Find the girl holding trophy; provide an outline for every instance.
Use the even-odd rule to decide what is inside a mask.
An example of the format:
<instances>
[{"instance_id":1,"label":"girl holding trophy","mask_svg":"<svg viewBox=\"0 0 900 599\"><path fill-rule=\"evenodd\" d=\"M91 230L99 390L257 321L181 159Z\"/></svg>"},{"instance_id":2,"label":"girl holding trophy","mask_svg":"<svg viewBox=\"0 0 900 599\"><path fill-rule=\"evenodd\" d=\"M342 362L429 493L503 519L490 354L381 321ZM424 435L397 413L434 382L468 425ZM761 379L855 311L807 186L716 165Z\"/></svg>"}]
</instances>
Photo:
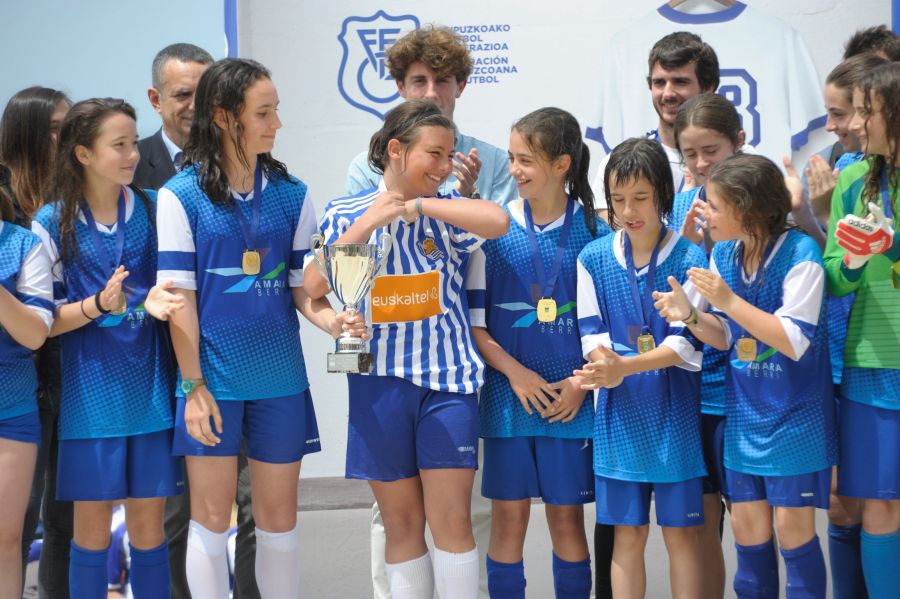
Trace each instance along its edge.
<instances>
[{"instance_id":1,"label":"girl holding trophy","mask_svg":"<svg viewBox=\"0 0 900 599\"><path fill-rule=\"evenodd\" d=\"M286 166L270 155L280 122L277 91L266 68L252 60L226 59L213 64L200 78L195 98L195 118L185 150L186 167L159 191L159 280L173 279L175 292L185 298L185 308L170 317L170 330L180 372L174 453L185 456L191 491L191 520L188 537L187 564L188 581L193 597L217 599L228 596L229 578L225 554L236 481L236 461L241 442L245 440L250 464L257 546L256 561L257 580L263 597L296 597L300 591L297 573L298 530L296 524L297 484L302 456L319 450L319 437L303 359L295 307L314 324L335 336L346 326L360 332L345 315L336 315L324 299L312 301L302 286L302 265L316 220L305 184L288 174Z\"/></svg>"},{"instance_id":2,"label":"girl holding trophy","mask_svg":"<svg viewBox=\"0 0 900 599\"><path fill-rule=\"evenodd\" d=\"M373 374L349 374L350 414L346 477L369 480L385 521L387 577L394 597L432 598L435 586L442 597L477 597L479 564L470 522L470 503L478 443L477 391L483 381L484 367L471 336L464 279L470 254L487 238L498 238L508 230L507 212L490 201L438 196L438 188L453 171L454 126L430 100L406 101L387 114L382 128L370 139L369 162L384 176L378 188L330 202L321 224L325 244L374 243L386 232L392 239L392 248L386 258L384 275L375 278L363 310L372 327ZM330 285L316 268L305 269L305 288L311 297L323 297ZM435 542L433 566L425 544L424 529L427 520Z\"/></svg>"}]
</instances>

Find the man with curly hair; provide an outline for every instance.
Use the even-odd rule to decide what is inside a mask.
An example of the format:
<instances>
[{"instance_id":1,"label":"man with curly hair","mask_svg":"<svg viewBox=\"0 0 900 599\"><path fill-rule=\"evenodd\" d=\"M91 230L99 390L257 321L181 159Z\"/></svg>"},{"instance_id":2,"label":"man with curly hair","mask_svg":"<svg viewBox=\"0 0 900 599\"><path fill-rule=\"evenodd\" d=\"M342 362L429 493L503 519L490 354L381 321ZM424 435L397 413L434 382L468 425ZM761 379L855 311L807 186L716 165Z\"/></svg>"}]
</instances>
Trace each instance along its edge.
<instances>
[{"instance_id":1,"label":"man with curly hair","mask_svg":"<svg viewBox=\"0 0 900 599\"><path fill-rule=\"evenodd\" d=\"M465 89L473 64L469 51L462 39L449 28L431 26L416 29L404 36L387 50L386 60L390 75L394 78L400 95L404 100L425 99L433 101L447 118L453 121L456 102ZM441 188L441 193L448 193L454 186L462 196L474 198L483 197L503 204L518 197L515 183L508 173L508 160L506 152L479 139L463 134L458 130L453 174ZM367 151L355 156L348 170L346 191L349 196L378 186L381 176L367 163Z\"/></svg>"}]
</instances>

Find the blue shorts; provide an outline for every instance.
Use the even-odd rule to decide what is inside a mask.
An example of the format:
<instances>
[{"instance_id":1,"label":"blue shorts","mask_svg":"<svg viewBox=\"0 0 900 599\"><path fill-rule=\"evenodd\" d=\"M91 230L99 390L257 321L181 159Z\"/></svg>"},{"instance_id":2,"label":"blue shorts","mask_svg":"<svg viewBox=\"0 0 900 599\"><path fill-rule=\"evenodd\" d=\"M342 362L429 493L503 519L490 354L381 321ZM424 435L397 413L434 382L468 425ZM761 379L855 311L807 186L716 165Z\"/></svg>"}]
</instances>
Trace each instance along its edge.
<instances>
[{"instance_id":1,"label":"blue shorts","mask_svg":"<svg viewBox=\"0 0 900 599\"><path fill-rule=\"evenodd\" d=\"M221 440L216 446L207 446L194 439L187 431L184 419L185 399L181 397L177 400L173 454L187 456L237 456L240 450L242 438L246 438L248 457L257 461L276 464L297 462L306 455L321 451L318 427L309 389L297 395L274 398L251 400L222 400L217 402L222 418L222 433L214 432Z\"/></svg>"},{"instance_id":2,"label":"blue shorts","mask_svg":"<svg viewBox=\"0 0 900 599\"><path fill-rule=\"evenodd\" d=\"M346 465L346 478L391 481L417 476L421 469L459 468L477 469L479 419L476 395L434 391L396 377L363 375L348 375L349 399L349 423Z\"/></svg>"},{"instance_id":3,"label":"blue shorts","mask_svg":"<svg viewBox=\"0 0 900 599\"><path fill-rule=\"evenodd\" d=\"M597 523L608 525L641 526L649 524L649 518L651 495L655 495L657 525L665 527L686 527L699 525L704 523L703 508L702 477L671 483L657 483L626 481L599 476L595 476L596 514Z\"/></svg>"},{"instance_id":4,"label":"blue shorts","mask_svg":"<svg viewBox=\"0 0 900 599\"><path fill-rule=\"evenodd\" d=\"M40 446L41 440L41 425L39 416L39 412L36 410L6 419L0 421L0 438L3 438L26 443L34 443Z\"/></svg>"},{"instance_id":5,"label":"blue shorts","mask_svg":"<svg viewBox=\"0 0 900 599\"><path fill-rule=\"evenodd\" d=\"M484 460L482 478L482 495L489 499L513 501L541 497L544 503L559 505L576 505L594 502L594 486L592 464L592 441L588 439L572 439L530 436L532 437L484 438Z\"/></svg>"},{"instance_id":6,"label":"blue shorts","mask_svg":"<svg viewBox=\"0 0 900 599\"><path fill-rule=\"evenodd\" d=\"M65 439L59 441L57 477L57 499L63 501L107 501L131 498L150 498L177 495L183 492L182 466L180 459L171 455L173 429L166 429L161 431L131 436L89 439Z\"/></svg>"},{"instance_id":7,"label":"blue shorts","mask_svg":"<svg viewBox=\"0 0 900 599\"><path fill-rule=\"evenodd\" d=\"M829 467L819 471L790 476L765 476L746 474L725 468L725 480L729 499L734 503L765 500L772 506L787 507L814 507L824 509L829 508L832 468Z\"/></svg>"},{"instance_id":8,"label":"blue shorts","mask_svg":"<svg viewBox=\"0 0 900 599\"><path fill-rule=\"evenodd\" d=\"M851 497L890 500L900 500L900 410L891 410L863 404L850 400L842 399L839 430L840 434L840 455L838 467L838 495Z\"/></svg>"},{"instance_id":9,"label":"blue shorts","mask_svg":"<svg viewBox=\"0 0 900 599\"><path fill-rule=\"evenodd\" d=\"M703 494L724 493L724 439L725 417L720 415L701 414L701 441L704 460L708 474L703 479Z\"/></svg>"}]
</instances>

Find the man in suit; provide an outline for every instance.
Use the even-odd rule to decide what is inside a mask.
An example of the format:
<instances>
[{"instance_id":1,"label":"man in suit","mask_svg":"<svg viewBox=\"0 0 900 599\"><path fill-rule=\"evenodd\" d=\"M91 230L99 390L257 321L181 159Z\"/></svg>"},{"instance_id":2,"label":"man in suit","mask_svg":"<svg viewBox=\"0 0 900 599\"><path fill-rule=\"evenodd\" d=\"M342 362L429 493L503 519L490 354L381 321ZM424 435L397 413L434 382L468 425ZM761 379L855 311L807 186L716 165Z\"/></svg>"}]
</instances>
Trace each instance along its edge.
<instances>
[{"instance_id":1,"label":"man in suit","mask_svg":"<svg viewBox=\"0 0 900 599\"><path fill-rule=\"evenodd\" d=\"M162 118L162 126L153 136L140 140L138 145L141 157L133 182L141 188L158 189L181 168L182 150L188 139L194 111L194 96L199 79L214 59L207 51L192 44L177 43L166 47L157 54L152 65L152 85L147 92L150 103Z\"/></svg>"},{"instance_id":2,"label":"man in suit","mask_svg":"<svg viewBox=\"0 0 900 599\"><path fill-rule=\"evenodd\" d=\"M194 114L194 96L200 76L213 62L212 55L193 44L177 43L166 47L157 54L152 64L152 86L148 90L148 100L161 117L163 126L153 135L139 141L140 159L133 182L142 188L158 189L181 169L183 149L187 141ZM235 563L234 599L260 599L255 577L255 525L251 511L250 482L246 454L243 450L238 460L238 483L236 500L238 507L238 530ZM189 487L185 476L184 495L169 498L166 505L165 530L169 546L172 599L191 599L185 573L185 562L190 511Z\"/></svg>"}]
</instances>

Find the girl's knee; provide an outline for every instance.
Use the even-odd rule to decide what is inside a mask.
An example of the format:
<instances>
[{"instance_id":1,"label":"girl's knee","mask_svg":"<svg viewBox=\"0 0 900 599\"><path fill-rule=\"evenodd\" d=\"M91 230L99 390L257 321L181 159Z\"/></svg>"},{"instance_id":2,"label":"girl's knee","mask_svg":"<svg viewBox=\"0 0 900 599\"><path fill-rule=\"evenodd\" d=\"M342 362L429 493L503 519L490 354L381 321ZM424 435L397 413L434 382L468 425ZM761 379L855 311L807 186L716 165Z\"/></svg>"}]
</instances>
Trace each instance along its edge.
<instances>
[{"instance_id":1,"label":"girl's knee","mask_svg":"<svg viewBox=\"0 0 900 599\"><path fill-rule=\"evenodd\" d=\"M645 525L643 526L616 526L615 533L615 547L629 550L643 550L648 538L649 532L649 526Z\"/></svg>"}]
</instances>

